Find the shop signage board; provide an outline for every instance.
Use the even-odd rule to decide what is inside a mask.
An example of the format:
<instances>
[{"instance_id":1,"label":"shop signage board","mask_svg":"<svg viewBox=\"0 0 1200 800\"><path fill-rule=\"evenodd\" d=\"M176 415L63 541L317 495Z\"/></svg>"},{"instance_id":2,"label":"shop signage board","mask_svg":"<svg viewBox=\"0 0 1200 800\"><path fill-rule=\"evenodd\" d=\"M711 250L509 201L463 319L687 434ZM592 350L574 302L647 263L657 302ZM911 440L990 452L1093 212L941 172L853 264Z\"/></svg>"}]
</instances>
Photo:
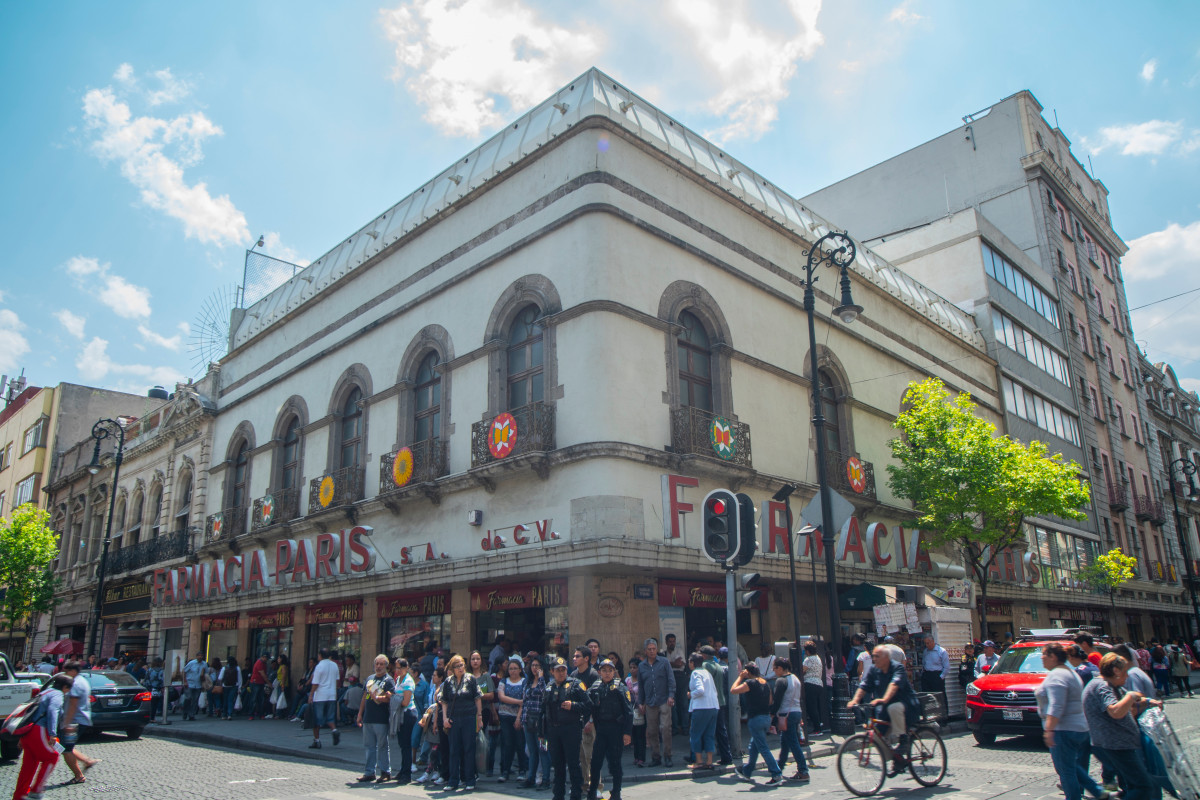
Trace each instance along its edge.
<instances>
[{"instance_id":1,"label":"shop signage board","mask_svg":"<svg viewBox=\"0 0 1200 800\"><path fill-rule=\"evenodd\" d=\"M670 607L697 608L726 609L726 590L723 584L673 580L660 580L658 584L659 605ZM763 609L767 608L767 592L759 594L759 604L755 607Z\"/></svg>"},{"instance_id":2,"label":"shop signage board","mask_svg":"<svg viewBox=\"0 0 1200 800\"><path fill-rule=\"evenodd\" d=\"M238 629L238 613L228 614L201 618L201 628L203 632L231 631Z\"/></svg>"},{"instance_id":3,"label":"shop signage board","mask_svg":"<svg viewBox=\"0 0 1200 800\"><path fill-rule=\"evenodd\" d=\"M567 581L563 580L531 583L513 584L504 586L473 588L471 592L471 611L481 611L547 607L559 607L568 605Z\"/></svg>"},{"instance_id":4,"label":"shop signage board","mask_svg":"<svg viewBox=\"0 0 1200 800\"><path fill-rule=\"evenodd\" d=\"M291 607L286 609L264 610L248 612L248 627L252 629L275 628L283 628L292 627L294 623L294 611Z\"/></svg>"},{"instance_id":5,"label":"shop signage board","mask_svg":"<svg viewBox=\"0 0 1200 800\"><path fill-rule=\"evenodd\" d=\"M102 618L114 617L149 612L151 605L151 587L144 580L139 580L106 587L104 595L102 610Z\"/></svg>"},{"instance_id":6,"label":"shop signage board","mask_svg":"<svg viewBox=\"0 0 1200 800\"><path fill-rule=\"evenodd\" d=\"M382 619L413 616L427 616L450 613L451 605L450 592L439 592L412 594L406 594L383 597L378 600L378 616Z\"/></svg>"},{"instance_id":7,"label":"shop signage board","mask_svg":"<svg viewBox=\"0 0 1200 800\"><path fill-rule=\"evenodd\" d=\"M308 607L306 611L306 624L324 624L350 622L358 622L362 620L363 603L360 599L346 602L331 603Z\"/></svg>"}]
</instances>

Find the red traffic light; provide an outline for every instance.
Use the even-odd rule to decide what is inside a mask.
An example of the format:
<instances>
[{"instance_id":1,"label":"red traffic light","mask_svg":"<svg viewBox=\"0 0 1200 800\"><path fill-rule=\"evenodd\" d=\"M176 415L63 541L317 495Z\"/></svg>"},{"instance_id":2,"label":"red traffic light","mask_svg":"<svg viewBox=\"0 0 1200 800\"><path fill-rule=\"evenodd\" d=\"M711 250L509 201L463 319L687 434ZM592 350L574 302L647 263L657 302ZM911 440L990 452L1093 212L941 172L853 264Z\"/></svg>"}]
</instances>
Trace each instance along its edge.
<instances>
[{"instance_id":1,"label":"red traffic light","mask_svg":"<svg viewBox=\"0 0 1200 800\"><path fill-rule=\"evenodd\" d=\"M713 514L722 515L726 512L726 504L724 500L720 498L713 498L709 504L709 509Z\"/></svg>"}]
</instances>

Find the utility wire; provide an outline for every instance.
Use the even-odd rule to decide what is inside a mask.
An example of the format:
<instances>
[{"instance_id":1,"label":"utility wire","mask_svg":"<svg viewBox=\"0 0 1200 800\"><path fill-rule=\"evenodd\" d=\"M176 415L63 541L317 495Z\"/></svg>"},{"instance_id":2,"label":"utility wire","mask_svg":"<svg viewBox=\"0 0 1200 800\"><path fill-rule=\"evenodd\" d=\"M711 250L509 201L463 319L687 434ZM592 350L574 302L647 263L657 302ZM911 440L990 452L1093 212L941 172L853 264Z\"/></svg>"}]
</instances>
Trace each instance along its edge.
<instances>
[{"instance_id":1,"label":"utility wire","mask_svg":"<svg viewBox=\"0 0 1200 800\"><path fill-rule=\"evenodd\" d=\"M1200 288L1196 288L1165 298L1147 303L1134 308L1128 309L1131 312L1143 309L1159 303L1164 302L1180 297L1197 292L1200 292Z\"/></svg>"}]
</instances>

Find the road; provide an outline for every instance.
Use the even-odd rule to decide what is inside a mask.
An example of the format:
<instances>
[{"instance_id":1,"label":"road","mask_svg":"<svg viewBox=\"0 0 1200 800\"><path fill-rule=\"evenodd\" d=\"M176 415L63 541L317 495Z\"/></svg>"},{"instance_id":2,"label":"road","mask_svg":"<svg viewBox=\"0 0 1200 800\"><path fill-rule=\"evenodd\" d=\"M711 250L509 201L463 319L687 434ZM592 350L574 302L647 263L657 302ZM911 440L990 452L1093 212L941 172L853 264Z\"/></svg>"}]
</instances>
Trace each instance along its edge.
<instances>
[{"instance_id":1,"label":"road","mask_svg":"<svg viewBox=\"0 0 1200 800\"><path fill-rule=\"evenodd\" d=\"M347 765L265 755L150 737L131 742L116 734L81 743L86 754L102 759L83 785L65 786L69 773L61 763L48 783L47 800L93 800L98 797L133 798L172 798L203 800L382 800L410 798L446 799L447 793L411 786L354 784L358 771ZM905 777L887 780L881 797L932 798L953 794L956 800L1033 800L1062 797L1047 753L1039 743L1021 738L1002 740L989 749L977 746L969 733L948 736L949 774L941 786L924 789ZM839 783L831 756L819 759L810 784L788 784L774 789L760 785L766 774L760 766L758 786L736 781L731 773L702 779L644 782L627 785L623 793L625 800L658 800L666 790L674 800L763 800L772 795L789 800L839 800L850 796ZM1194 760L1200 755L1200 700L1168 700L1168 713ZM550 793L519 790L514 783L501 784L482 778L475 793L482 800L549 800ZM0 798L11 797L17 773L14 761L0 764Z\"/></svg>"}]
</instances>

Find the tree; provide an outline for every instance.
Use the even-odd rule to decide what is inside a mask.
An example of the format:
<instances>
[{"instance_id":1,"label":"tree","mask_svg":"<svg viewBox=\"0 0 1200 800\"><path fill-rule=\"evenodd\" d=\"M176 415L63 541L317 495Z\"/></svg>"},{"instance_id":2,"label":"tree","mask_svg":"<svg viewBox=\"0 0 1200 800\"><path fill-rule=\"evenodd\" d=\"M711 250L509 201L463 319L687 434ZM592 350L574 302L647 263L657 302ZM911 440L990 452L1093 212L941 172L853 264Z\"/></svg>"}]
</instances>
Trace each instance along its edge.
<instances>
[{"instance_id":1,"label":"tree","mask_svg":"<svg viewBox=\"0 0 1200 800\"><path fill-rule=\"evenodd\" d=\"M1118 547L1096 557L1093 563L1081 569L1078 574L1078 578L1091 588L1109 595L1113 610L1115 611L1115 592L1123 584L1135 578L1138 561L1135 557L1124 554Z\"/></svg>"},{"instance_id":2,"label":"tree","mask_svg":"<svg viewBox=\"0 0 1200 800\"><path fill-rule=\"evenodd\" d=\"M995 425L977 416L969 393L952 396L939 379L931 378L910 384L903 398L907 407L897 418L893 426L903 434L889 443L896 464L888 466L889 486L898 497L912 501L929 547L950 547L957 551L979 587L982 602L981 621L986 636L989 572L1001 553L1026 542L1024 522L1029 516L1052 516L1067 519L1084 519L1082 508L1090 501L1090 488L1078 464L1063 461L1061 454L1049 455L1047 445L1034 440L1027 445L996 434Z\"/></svg>"},{"instance_id":3,"label":"tree","mask_svg":"<svg viewBox=\"0 0 1200 800\"><path fill-rule=\"evenodd\" d=\"M59 555L58 537L48 526L49 514L29 503L15 508L8 520L0 519L0 586L5 587L0 609L9 623L9 648L11 649L16 624L35 612L45 612L51 610L58 581L53 572L52 563Z\"/></svg>"}]
</instances>

